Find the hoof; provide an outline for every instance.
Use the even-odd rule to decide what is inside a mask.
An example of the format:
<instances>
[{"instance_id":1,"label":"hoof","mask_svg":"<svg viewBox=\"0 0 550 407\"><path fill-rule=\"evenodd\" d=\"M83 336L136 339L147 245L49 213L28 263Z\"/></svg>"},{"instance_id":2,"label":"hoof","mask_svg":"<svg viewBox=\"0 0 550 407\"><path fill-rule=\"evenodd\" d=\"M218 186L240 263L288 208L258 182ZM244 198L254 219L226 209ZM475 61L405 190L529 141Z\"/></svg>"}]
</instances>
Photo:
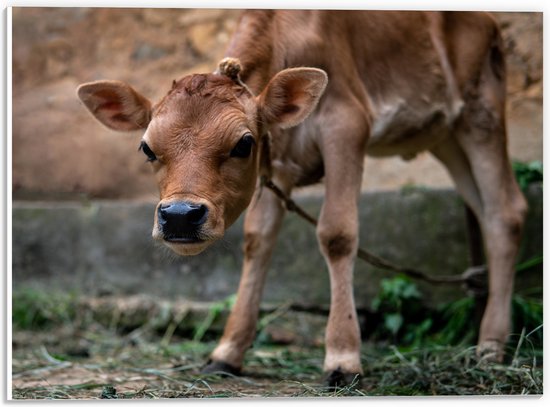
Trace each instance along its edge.
<instances>
[{"instance_id":1,"label":"hoof","mask_svg":"<svg viewBox=\"0 0 550 407\"><path fill-rule=\"evenodd\" d=\"M478 359L482 362L493 363L502 363L504 356L504 348L502 344L496 341L485 341L477 345L476 351L476 355Z\"/></svg>"},{"instance_id":2,"label":"hoof","mask_svg":"<svg viewBox=\"0 0 550 407\"><path fill-rule=\"evenodd\" d=\"M201 374L212 374L222 376L236 376L240 375L240 368L235 367L227 363L220 361L215 361L209 360L205 366L201 370Z\"/></svg>"},{"instance_id":3,"label":"hoof","mask_svg":"<svg viewBox=\"0 0 550 407\"><path fill-rule=\"evenodd\" d=\"M339 368L330 372L329 372L325 379L325 386L330 390L334 390L342 388L347 387L355 388L360 387L361 381L361 374L357 373L346 373Z\"/></svg>"}]
</instances>

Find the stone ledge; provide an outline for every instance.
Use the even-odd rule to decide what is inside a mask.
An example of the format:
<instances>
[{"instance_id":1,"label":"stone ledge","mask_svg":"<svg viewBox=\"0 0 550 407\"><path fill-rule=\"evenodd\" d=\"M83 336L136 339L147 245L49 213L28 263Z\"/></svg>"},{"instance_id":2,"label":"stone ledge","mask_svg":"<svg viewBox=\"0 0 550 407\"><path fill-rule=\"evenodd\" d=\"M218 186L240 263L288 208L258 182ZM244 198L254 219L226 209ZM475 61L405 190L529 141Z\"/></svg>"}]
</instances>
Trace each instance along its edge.
<instances>
[{"instance_id":1,"label":"stone ledge","mask_svg":"<svg viewBox=\"0 0 550 407\"><path fill-rule=\"evenodd\" d=\"M127 201L92 201L84 203L69 202L39 203L13 202L13 287L31 286L42 289L80 292L90 296L147 294L169 299L183 298L193 301L218 301L236 292L242 258L242 218L228 231L224 240L199 256L184 258L177 257L163 247L154 244L150 236L155 203ZM398 264L419 268L434 274L456 274L466 270L468 257L463 205L454 191L409 188L399 191L362 194L360 205L360 230L361 246ZM293 214L289 214L285 219L277 244L264 296L265 301L275 303L289 301L310 304L328 304L330 295L328 274L322 257L319 253L314 229ZM542 185L533 185L527 193L530 209L520 259L525 260L542 253ZM358 307L369 306L379 287L380 279L392 276L358 261L355 273L355 294ZM427 302L431 304L462 297L465 293L457 287L433 287L419 282ZM518 290L542 285L542 266L538 271L526 274L517 285ZM299 203L316 216L320 209L322 197L298 197Z\"/></svg>"}]
</instances>

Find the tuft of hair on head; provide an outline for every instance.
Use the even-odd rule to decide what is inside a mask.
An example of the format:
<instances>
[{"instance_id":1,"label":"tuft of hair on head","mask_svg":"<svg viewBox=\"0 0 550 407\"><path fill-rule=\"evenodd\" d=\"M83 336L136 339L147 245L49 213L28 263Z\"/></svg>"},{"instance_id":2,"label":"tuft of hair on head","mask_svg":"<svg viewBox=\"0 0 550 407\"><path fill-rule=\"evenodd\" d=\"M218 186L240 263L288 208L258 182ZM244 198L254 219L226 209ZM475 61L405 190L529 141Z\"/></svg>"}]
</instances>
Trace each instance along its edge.
<instances>
[{"instance_id":1,"label":"tuft of hair on head","mask_svg":"<svg viewBox=\"0 0 550 407\"><path fill-rule=\"evenodd\" d=\"M239 85L245 89L250 95L254 96L254 94L246 84L241 80L240 75L242 71L242 65L239 59L237 58L226 57L219 62L217 71L215 73L225 76L231 79L235 83Z\"/></svg>"},{"instance_id":2,"label":"tuft of hair on head","mask_svg":"<svg viewBox=\"0 0 550 407\"><path fill-rule=\"evenodd\" d=\"M240 82L239 74L242 70L242 66L240 60L236 58L226 57L219 62L218 67L218 73L222 75L226 76L236 82Z\"/></svg>"}]
</instances>

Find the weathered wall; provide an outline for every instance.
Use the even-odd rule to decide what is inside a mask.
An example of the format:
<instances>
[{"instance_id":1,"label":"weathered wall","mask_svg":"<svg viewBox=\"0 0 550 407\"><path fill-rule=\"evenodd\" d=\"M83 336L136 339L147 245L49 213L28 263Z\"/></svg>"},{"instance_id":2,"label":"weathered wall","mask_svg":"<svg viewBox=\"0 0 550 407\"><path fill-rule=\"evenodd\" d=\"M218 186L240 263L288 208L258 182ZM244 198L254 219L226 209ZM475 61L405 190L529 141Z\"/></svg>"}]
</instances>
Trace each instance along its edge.
<instances>
[{"instance_id":1,"label":"weathered wall","mask_svg":"<svg viewBox=\"0 0 550 407\"><path fill-rule=\"evenodd\" d=\"M150 234L155 204L123 201L97 202L84 203L15 203L13 214L13 288L31 286L54 291L61 290L96 296L111 294L148 294L169 299L187 299L201 301L216 301L236 292L241 267L242 219L228 231L224 240L200 255L193 257L177 257L161 246L154 247ZM373 252L401 264L419 268L434 274L454 274L463 272L468 264L463 205L453 191L415 189L401 191L364 194L360 204L361 245ZM264 296L264 301L279 303L287 301L304 304L325 305L329 304L329 282L326 267L318 249L314 230L292 213L286 218L279 238ZM523 260L542 253L542 186L532 186L528 194L530 209L521 256ZM379 287L379 280L392 275L358 262L355 274L355 289L358 307L369 306ZM436 287L420 284L428 303L436 303L463 296L464 292L458 287ZM518 282L517 290L542 286L542 269L522 275ZM318 197L304 197L299 200L310 213L317 214L321 203Z\"/></svg>"},{"instance_id":2,"label":"weathered wall","mask_svg":"<svg viewBox=\"0 0 550 407\"><path fill-rule=\"evenodd\" d=\"M83 195L94 198L123 198L152 197L157 193L154 180L142 154L137 152L139 134L119 134L106 129L94 120L76 98L75 90L79 83L104 78L128 81L155 101L168 90L172 80L190 72L211 72L221 57L236 23L238 10L55 8L16 8L13 13L13 187L15 199L71 199ZM542 160L542 13L496 13L504 34L509 70L508 105L511 157L520 160ZM410 163L398 158L365 160L364 189L392 189L407 184L434 186L450 186L449 176L429 154L422 154Z\"/></svg>"}]
</instances>

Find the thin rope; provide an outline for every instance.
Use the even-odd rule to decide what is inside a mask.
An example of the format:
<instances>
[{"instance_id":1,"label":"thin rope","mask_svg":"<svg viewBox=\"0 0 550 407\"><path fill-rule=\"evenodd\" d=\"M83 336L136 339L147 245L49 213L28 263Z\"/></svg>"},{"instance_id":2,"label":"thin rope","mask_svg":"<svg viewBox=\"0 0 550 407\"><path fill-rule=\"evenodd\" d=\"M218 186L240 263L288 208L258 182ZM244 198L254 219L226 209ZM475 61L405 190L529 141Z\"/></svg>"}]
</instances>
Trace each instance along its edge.
<instances>
[{"instance_id":1,"label":"thin rope","mask_svg":"<svg viewBox=\"0 0 550 407\"><path fill-rule=\"evenodd\" d=\"M487 269L485 265L479 266L471 267L461 274L442 276L432 276L422 271L413 268L397 266L391 262L376 255L360 247L357 252L357 257L377 268L403 274L415 279L438 285L443 284L464 284L467 290L475 295L482 293L487 291ZM288 211L294 212L314 226L317 226L318 221L299 206L276 185L272 181L269 176L263 175L261 177L260 188L266 187L274 193L279 199L283 201ZM217 73L228 77L244 88L252 95L254 95L245 83L241 80L240 75L242 70L242 66L239 59L227 57L221 60L218 66ZM269 132L267 136L269 140ZM265 148L269 148L268 144ZM271 156L267 153L267 157Z\"/></svg>"},{"instance_id":2,"label":"thin rope","mask_svg":"<svg viewBox=\"0 0 550 407\"><path fill-rule=\"evenodd\" d=\"M415 279L419 279L432 284L466 284L466 288L475 293L486 290L486 276L487 270L485 266L481 266L471 267L461 274L442 276L431 276L424 272L413 268L397 266L391 262L376 255L362 248L358 248L357 257L375 267L397 273L401 273ZM286 209L297 214L313 226L317 226L317 220L300 207L296 202L289 197L276 185L268 178L262 176L261 184L273 192L278 198L284 202Z\"/></svg>"}]
</instances>

